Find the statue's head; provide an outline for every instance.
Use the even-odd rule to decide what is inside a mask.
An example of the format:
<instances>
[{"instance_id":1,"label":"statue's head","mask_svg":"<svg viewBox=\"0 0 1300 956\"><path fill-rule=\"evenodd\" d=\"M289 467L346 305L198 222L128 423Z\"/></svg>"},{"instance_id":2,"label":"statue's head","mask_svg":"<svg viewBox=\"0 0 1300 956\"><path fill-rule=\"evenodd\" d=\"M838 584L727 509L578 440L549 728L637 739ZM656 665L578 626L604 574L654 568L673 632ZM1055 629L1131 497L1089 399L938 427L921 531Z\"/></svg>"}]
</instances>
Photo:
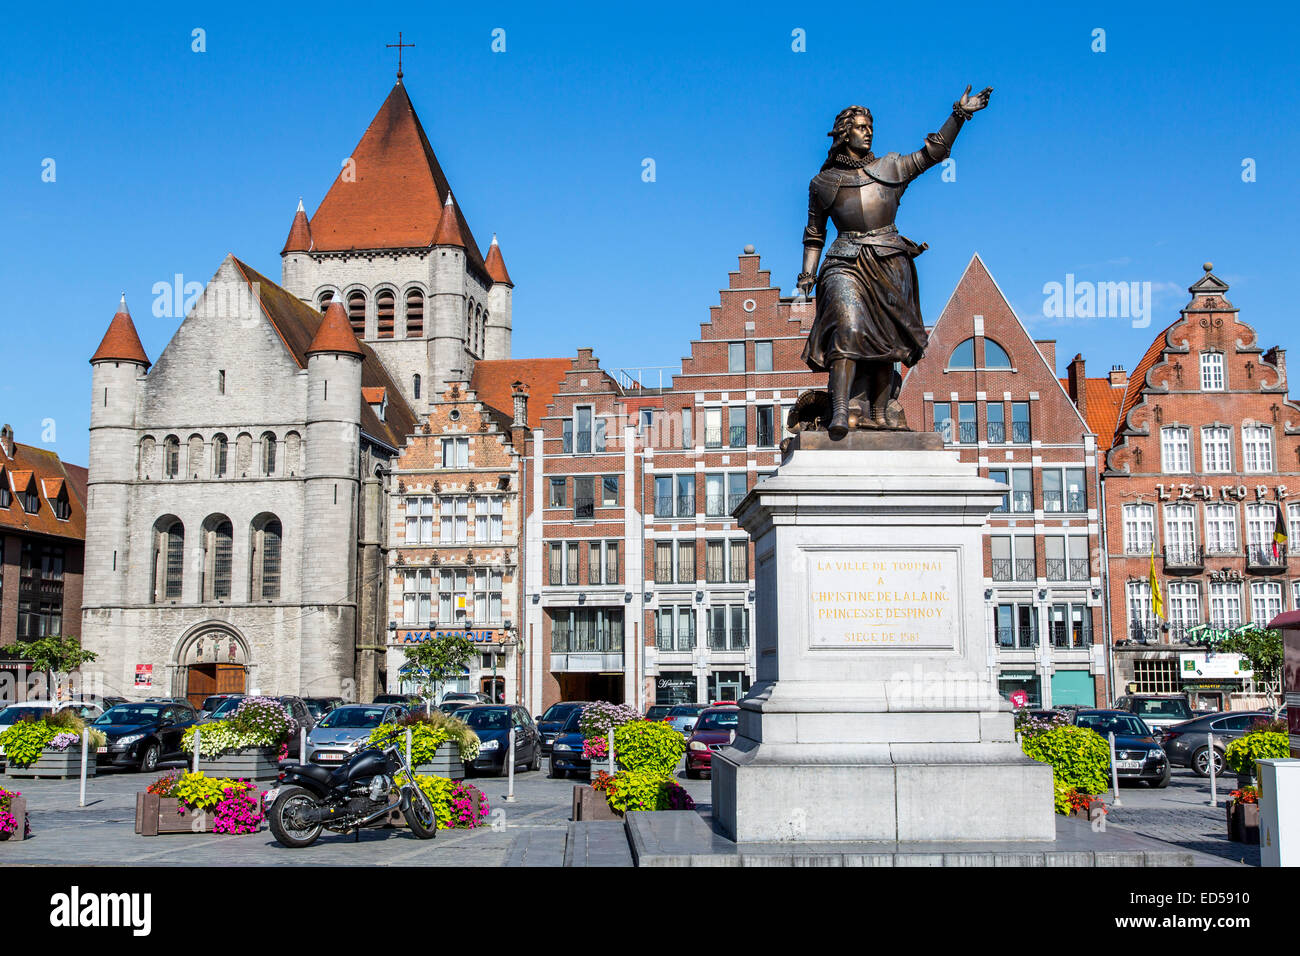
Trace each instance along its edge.
<instances>
[{"instance_id":1,"label":"statue's head","mask_svg":"<svg viewBox=\"0 0 1300 956\"><path fill-rule=\"evenodd\" d=\"M837 115L833 128L827 135L832 138L832 145L828 154L832 157L846 147L852 148L856 153L869 154L872 142L873 130L873 121L871 112L865 107L854 105L843 110Z\"/></svg>"}]
</instances>

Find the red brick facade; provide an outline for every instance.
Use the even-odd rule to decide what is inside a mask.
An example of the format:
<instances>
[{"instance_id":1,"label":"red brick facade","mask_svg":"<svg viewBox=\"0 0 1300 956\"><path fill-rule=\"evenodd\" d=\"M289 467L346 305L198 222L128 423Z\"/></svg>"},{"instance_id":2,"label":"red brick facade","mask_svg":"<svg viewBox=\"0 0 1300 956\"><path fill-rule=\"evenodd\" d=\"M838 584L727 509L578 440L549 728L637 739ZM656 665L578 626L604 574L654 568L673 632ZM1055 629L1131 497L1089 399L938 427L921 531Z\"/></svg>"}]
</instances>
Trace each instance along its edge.
<instances>
[{"instance_id":1,"label":"red brick facade","mask_svg":"<svg viewBox=\"0 0 1300 956\"><path fill-rule=\"evenodd\" d=\"M1226 294L1228 286L1206 268L1206 274L1189 289L1193 296L1176 321L1158 334L1129 381L1104 476L1110 617L1117 696L1126 692L1188 692L1217 705L1252 706L1261 701L1240 678L1206 675L1204 643L1210 636L1246 623L1265 623L1278 612L1296 608L1300 564L1285 545L1273 548L1274 521L1280 505L1290 534L1300 519L1300 406L1288 399L1284 350L1260 348L1254 329L1242 321ZM1153 553L1165 614L1155 616L1149 582Z\"/></svg>"}]
</instances>

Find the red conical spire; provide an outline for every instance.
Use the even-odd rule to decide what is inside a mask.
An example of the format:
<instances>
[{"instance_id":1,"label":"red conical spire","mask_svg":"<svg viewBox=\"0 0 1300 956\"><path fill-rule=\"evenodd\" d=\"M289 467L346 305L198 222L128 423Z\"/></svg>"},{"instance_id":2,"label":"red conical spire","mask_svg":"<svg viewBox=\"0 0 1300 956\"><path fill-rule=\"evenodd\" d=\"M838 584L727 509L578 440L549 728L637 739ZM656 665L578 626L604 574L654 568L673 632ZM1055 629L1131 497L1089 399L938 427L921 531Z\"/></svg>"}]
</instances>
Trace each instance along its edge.
<instances>
[{"instance_id":1,"label":"red conical spire","mask_svg":"<svg viewBox=\"0 0 1300 956\"><path fill-rule=\"evenodd\" d=\"M321 323L306 352L308 356L317 353L329 352L351 354L364 359L364 355L353 332L345 310L341 302L336 300L329 303Z\"/></svg>"},{"instance_id":2,"label":"red conical spire","mask_svg":"<svg viewBox=\"0 0 1300 956\"><path fill-rule=\"evenodd\" d=\"M457 211L450 191L447 196L432 244L434 246L453 246L465 248L465 244L460 230Z\"/></svg>"},{"instance_id":3,"label":"red conical spire","mask_svg":"<svg viewBox=\"0 0 1300 956\"><path fill-rule=\"evenodd\" d=\"M496 236L493 234L488 254L485 259L485 268L493 282L513 287L513 284L506 269Z\"/></svg>"},{"instance_id":4,"label":"red conical spire","mask_svg":"<svg viewBox=\"0 0 1300 956\"><path fill-rule=\"evenodd\" d=\"M312 246L310 225L306 216L301 198L300 199L290 232L282 250L282 254L293 251L310 251Z\"/></svg>"},{"instance_id":5,"label":"red conical spire","mask_svg":"<svg viewBox=\"0 0 1300 956\"><path fill-rule=\"evenodd\" d=\"M144 350L128 310L123 292L118 310L114 315L104 337L95 353L90 360L92 364L101 361L123 361L139 363L147 369L151 364Z\"/></svg>"}]
</instances>

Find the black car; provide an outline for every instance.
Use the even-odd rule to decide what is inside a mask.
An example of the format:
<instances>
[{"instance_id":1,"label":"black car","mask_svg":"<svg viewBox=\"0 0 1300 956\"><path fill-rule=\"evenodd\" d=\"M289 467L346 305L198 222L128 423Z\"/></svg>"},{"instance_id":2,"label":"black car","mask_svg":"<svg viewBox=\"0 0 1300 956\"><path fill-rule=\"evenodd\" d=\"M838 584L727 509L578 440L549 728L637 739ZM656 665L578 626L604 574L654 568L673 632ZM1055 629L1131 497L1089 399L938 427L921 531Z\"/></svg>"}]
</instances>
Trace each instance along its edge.
<instances>
[{"instance_id":1,"label":"black car","mask_svg":"<svg viewBox=\"0 0 1300 956\"><path fill-rule=\"evenodd\" d=\"M184 732L198 722L198 715L189 703L145 702L123 704L112 708L95 720L91 726L105 734L108 746L99 749L98 761L100 766L131 767L143 772L153 772L161 761L183 758L181 743Z\"/></svg>"},{"instance_id":2,"label":"black car","mask_svg":"<svg viewBox=\"0 0 1300 956\"><path fill-rule=\"evenodd\" d=\"M1154 787L1162 788L1168 785L1171 775L1170 763L1158 740L1143 720L1131 712L1120 710L1094 710L1076 711L1073 724L1093 730L1106 739L1112 732L1115 737L1115 771L1120 779L1140 780Z\"/></svg>"},{"instance_id":3,"label":"black car","mask_svg":"<svg viewBox=\"0 0 1300 956\"><path fill-rule=\"evenodd\" d=\"M1214 758L1216 776L1224 772L1224 753L1228 744L1249 732L1259 722L1272 720L1272 713L1265 711L1222 713L1217 712L1197 717L1168 727L1161 733L1161 743L1171 763L1190 768L1199 776L1208 777L1210 760L1209 737L1214 736Z\"/></svg>"},{"instance_id":4,"label":"black car","mask_svg":"<svg viewBox=\"0 0 1300 956\"><path fill-rule=\"evenodd\" d=\"M552 705L537 720L537 725L541 738L542 753L545 757L550 755L553 742L571 714L576 710L580 712L587 706L587 702L561 702Z\"/></svg>"},{"instance_id":5,"label":"black car","mask_svg":"<svg viewBox=\"0 0 1300 956\"><path fill-rule=\"evenodd\" d=\"M583 756L585 737L578 727L585 708L581 706L571 712L553 741L550 755L549 776L553 778L563 778L572 774L591 775L591 760Z\"/></svg>"},{"instance_id":6,"label":"black car","mask_svg":"<svg viewBox=\"0 0 1300 956\"><path fill-rule=\"evenodd\" d=\"M304 729L309 732L313 729L317 721L304 700L298 696L287 695L276 698L286 709L300 731Z\"/></svg>"},{"instance_id":7,"label":"black car","mask_svg":"<svg viewBox=\"0 0 1300 956\"><path fill-rule=\"evenodd\" d=\"M326 714L345 703L341 697L310 697L302 699L313 719L313 726Z\"/></svg>"},{"instance_id":8,"label":"black car","mask_svg":"<svg viewBox=\"0 0 1300 956\"><path fill-rule=\"evenodd\" d=\"M507 771L507 753L509 749L509 733L512 727L515 731L515 767L525 766L531 770L539 770L542 756L540 736L531 715L521 706L481 704L470 706L456 713L456 717L473 730L480 740L479 756L472 762L466 762L465 771L483 771L503 776Z\"/></svg>"}]
</instances>

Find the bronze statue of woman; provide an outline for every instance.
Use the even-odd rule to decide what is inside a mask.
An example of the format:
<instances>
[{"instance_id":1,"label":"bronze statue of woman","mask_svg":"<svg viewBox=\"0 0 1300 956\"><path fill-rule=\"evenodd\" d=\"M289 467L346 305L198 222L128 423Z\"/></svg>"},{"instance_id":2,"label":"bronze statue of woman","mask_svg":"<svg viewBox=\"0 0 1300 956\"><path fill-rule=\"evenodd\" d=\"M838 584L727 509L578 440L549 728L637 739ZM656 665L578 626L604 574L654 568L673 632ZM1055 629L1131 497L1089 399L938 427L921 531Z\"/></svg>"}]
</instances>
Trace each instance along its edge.
<instances>
[{"instance_id":1,"label":"bronze statue of woman","mask_svg":"<svg viewBox=\"0 0 1300 956\"><path fill-rule=\"evenodd\" d=\"M808 295L816 285L816 317L802 356L813 371L829 371L831 416L827 431L832 439L844 438L850 428L905 428L893 368L896 361L910 367L919 360L927 343L920 312L917 277L913 259L926 249L897 233L895 213L907 185L924 171L947 157L964 122L988 104L991 86L971 97L969 85L938 132L927 135L925 146L911 154L888 153L878 158L871 151L873 132L871 112L860 105L841 110L830 133L833 142L820 172L810 182L808 223L803 235L803 271L796 282L801 294ZM819 276L815 271L825 242L827 218L835 223L838 235L827 252Z\"/></svg>"}]
</instances>

